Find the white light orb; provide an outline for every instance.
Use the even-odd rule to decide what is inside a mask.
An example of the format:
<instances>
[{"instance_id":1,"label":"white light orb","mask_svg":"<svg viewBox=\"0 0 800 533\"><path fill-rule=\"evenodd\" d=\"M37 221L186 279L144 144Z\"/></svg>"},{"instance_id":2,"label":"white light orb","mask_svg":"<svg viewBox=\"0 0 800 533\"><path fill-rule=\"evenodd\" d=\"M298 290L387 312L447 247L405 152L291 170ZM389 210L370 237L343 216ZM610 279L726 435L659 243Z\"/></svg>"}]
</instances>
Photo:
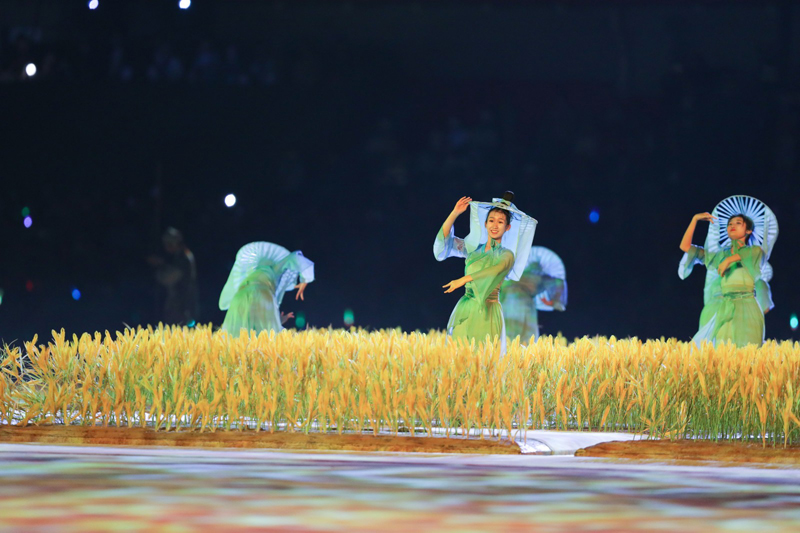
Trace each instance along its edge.
<instances>
[{"instance_id":1,"label":"white light orb","mask_svg":"<svg viewBox=\"0 0 800 533\"><path fill-rule=\"evenodd\" d=\"M225 205L230 208L234 206L235 205L237 200L235 195L233 194L227 194L224 200Z\"/></svg>"},{"instance_id":2,"label":"white light orb","mask_svg":"<svg viewBox=\"0 0 800 533\"><path fill-rule=\"evenodd\" d=\"M26 74L30 77L33 77L37 72L37 68L35 64L31 63L30 63L26 65L25 70Z\"/></svg>"}]
</instances>

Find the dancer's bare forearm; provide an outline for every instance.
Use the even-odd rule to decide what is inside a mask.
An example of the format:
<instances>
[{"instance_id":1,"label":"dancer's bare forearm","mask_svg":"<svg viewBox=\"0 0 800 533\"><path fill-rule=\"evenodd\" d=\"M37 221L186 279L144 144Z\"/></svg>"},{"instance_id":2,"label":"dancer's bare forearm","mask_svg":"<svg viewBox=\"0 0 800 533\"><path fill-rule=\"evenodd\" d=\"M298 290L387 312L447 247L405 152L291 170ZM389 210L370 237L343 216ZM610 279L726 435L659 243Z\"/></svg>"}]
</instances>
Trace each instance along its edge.
<instances>
[{"instance_id":1,"label":"dancer's bare forearm","mask_svg":"<svg viewBox=\"0 0 800 533\"><path fill-rule=\"evenodd\" d=\"M472 200L470 197L461 197L456 204L452 212L448 216L442 228L443 238L447 238L449 235L455 221L461 214L465 212Z\"/></svg>"},{"instance_id":2,"label":"dancer's bare forearm","mask_svg":"<svg viewBox=\"0 0 800 533\"><path fill-rule=\"evenodd\" d=\"M683 252L687 252L691 249L694 232L696 228L697 222L701 220L709 222L716 218L708 212L704 213L700 213L695 215L692 219L684 234L680 244L680 248Z\"/></svg>"}]
</instances>

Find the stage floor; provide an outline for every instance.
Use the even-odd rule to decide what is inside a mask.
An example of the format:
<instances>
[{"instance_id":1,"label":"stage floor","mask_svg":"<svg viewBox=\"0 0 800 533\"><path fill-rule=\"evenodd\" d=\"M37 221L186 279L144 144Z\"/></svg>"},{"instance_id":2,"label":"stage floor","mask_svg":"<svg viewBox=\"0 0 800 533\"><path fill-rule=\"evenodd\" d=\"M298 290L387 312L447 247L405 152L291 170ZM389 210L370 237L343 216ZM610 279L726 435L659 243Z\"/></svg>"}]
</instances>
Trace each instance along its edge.
<instances>
[{"instance_id":1,"label":"stage floor","mask_svg":"<svg viewBox=\"0 0 800 533\"><path fill-rule=\"evenodd\" d=\"M559 456L508 456L309 453L80 447L0 444L0 531L297 531L476 531L685 531L800 531L800 469L657 465Z\"/></svg>"}]
</instances>

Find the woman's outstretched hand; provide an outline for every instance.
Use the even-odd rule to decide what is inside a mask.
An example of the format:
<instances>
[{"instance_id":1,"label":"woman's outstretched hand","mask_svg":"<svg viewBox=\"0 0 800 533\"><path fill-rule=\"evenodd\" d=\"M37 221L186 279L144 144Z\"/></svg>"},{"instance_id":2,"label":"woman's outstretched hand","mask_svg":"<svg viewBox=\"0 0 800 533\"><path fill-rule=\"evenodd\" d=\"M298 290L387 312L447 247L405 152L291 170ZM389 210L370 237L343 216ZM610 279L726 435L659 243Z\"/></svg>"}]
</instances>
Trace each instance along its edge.
<instances>
[{"instance_id":1,"label":"woman's outstretched hand","mask_svg":"<svg viewBox=\"0 0 800 533\"><path fill-rule=\"evenodd\" d=\"M682 238L680 245L680 249L684 252L688 252L692 246L692 241L695 229L698 221L706 221L711 222L717 218L710 213L706 212L694 215Z\"/></svg>"},{"instance_id":2,"label":"woman's outstretched hand","mask_svg":"<svg viewBox=\"0 0 800 533\"><path fill-rule=\"evenodd\" d=\"M281 320L281 324L285 324L290 318L294 318L294 316L295 316L293 312L290 312L286 314L282 312L280 314Z\"/></svg>"},{"instance_id":3,"label":"woman's outstretched hand","mask_svg":"<svg viewBox=\"0 0 800 533\"><path fill-rule=\"evenodd\" d=\"M692 241L695 229L698 221L704 221L711 222L717 218L710 213L706 212L694 215L682 238L680 245L680 249L684 252L688 252L692 246Z\"/></svg>"},{"instance_id":4,"label":"woman's outstretched hand","mask_svg":"<svg viewBox=\"0 0 800 533\"><path fill-rule=\"evenodd\" d=\"M452 292L457 289L464 286L469 280L466 276L456 280L455 279L442 287L446 289L443 293L448 293Z\"/></svg>"},{"instance_id":5,"label":"woman's outstretched hand","mask_svg":"<svg viewBox=\"0 0 800 533\"><path fill-rule=\"evenodd\" d=\"M295 287L297 290L296 296L296 300L303 300L304 302L304 291L306 288L308 284L304 282L297 285Z\"/></svg>"},{"instance_id":6,"label":"woman's outstretched hand","mask_svg":"<svg viewBox=\"0 0 800 533\"><path fill-rule=\"evenodd\" d=\"M714 216L710 213L706 212L704 213L700 213L696 214L693 218L694 221L706 221L710 222L718 218Z\"/></svg>"},{"instance_id":7,"label":"woman's outstretched hand","mask_svg":"<svg viewBox=\"0 0 800 533\"><path fill-rule=\"evenodd\" d=\"M459 215L465 212L469 206L469 204L473 198L465 196L458 200L453 210L453 212Z\"/></svg>"}]
</instances>

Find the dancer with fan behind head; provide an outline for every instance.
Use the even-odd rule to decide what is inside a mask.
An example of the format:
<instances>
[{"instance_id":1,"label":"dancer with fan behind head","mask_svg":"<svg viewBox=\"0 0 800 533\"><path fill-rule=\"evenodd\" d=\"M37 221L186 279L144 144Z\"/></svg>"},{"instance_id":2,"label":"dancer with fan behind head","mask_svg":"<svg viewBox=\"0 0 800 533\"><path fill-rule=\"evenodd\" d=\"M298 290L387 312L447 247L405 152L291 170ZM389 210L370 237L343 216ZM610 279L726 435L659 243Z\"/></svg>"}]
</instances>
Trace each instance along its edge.
<instances>
[{"instance_id":1,"label":"dancer with fan behind head","mask_svg":"<svg viewBox=\"0 0 800 533\"><path fill-rule=\"evenodd\" d=\"M553 251L541 246L533 246L528 257L528 263L519 281L506 280L501 286L500 299L504 315L507 337L512 340L519 336L522 344L535 341L539 336L538 311L565 311L567 302L567 291L566 274L563 262Z\"/></svg>"},{"instance_id":2,"label":"dancer with fan behind head","mask_svg":"<svg viewBox=\"0 0 800 533\"><path fill-rule=\"evenodd\" d=\"M703 294L704 298L704 305L700 315L699 327L703 328L716 313L723 301L721 282L722 278L716 270L710 268L706 274ZM755 298L765 316L774 307L769 283L773 274L773 269L769 262L764 261L761 271L761 277L755 283ZM685 279L692 273L694 266L704 264L697 256L698 247L692 247L688 252L684 253L679 265L678 274L681 279Z\"/></svg>"},{"instance_id":3,"label":"dancer with fan behind head","mask_svg":"<svg viewBox=\"0 0 800 533\"><path fill-rule=\"evenodd\" d=\"M514 194L509 191L500 199L495 199L491 202L474 202L470 197L461 197L437 234L433 248L435 259L442 261L449 257L466 258L465 275L444 285L446 294L465 286L465 294L457 303L448 322L447 331L452 337L479 341L492 340L499 336L501 341L501 352L505 351L506 334L502 308L498 298L501 285L504 279L519 280L526 265L537 221L516 208L512 202ZM453 227L455 220L470 207L470 232L465 239L455 238Z\"/></svg>"},{"instance_id":4,"label":"dancer with fan behind head","mask_svg":"<svg viewBox=\"0 0 800 533\"><path fill-rule=\"evenodd\" d=\"M708 269L704 296L705 306L701 317L699 330L693 339L698 344L705 340L714 343L729 341L739 346L750 344L762 344L764 339L764 314L773 306L767 282L771 277L771 268L767 262L778 235L778 225L775 216L768 207L757 199L747 196L732 196L719 203L711 213L700 213L694 216L682 239L680 247L685 254L678 272L682 279L690 273L694 264L702 263ZM710 222L705 248L692 245L692 239L698 221Z\"/></svg>"},{"instance_id":5,"label":"dancer with fan behind head","mask_svg":"<svg viewBox=\"0 0 800 533\"><path fill-rule=\"evenodd\" d=\"M243 246L237 253L235 263L220 296L219 308L227 311L222 328L234 335L238 335L242 329L260 331L264 330L281 331L285 322L292 317L292 313L285 315L278 310L285 292L297 289L295 300L304 300L304 292L308 284L314 281L314 264L299 251L291 252L278 245L266 242L255 242Z\"/></svg>"}]
</instances>

